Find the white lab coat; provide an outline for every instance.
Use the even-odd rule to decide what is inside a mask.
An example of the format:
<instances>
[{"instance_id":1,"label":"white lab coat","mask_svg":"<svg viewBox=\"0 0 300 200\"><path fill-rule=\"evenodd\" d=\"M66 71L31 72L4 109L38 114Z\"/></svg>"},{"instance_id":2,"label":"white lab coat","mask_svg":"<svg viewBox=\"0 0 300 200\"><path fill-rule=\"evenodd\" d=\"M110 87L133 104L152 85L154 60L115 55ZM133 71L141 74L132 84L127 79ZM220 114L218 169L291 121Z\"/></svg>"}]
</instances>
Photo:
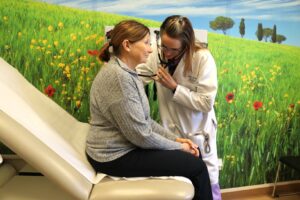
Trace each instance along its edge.
<instances>
[{"instance_id":1,"label":"white lab coat","mask_svg":"<svg viewBox=\"0 0 300 200\"><path fill-rule=\"evenodd\" d=\"M179 136L192 139L199 146L204 161L208 168L211 184L218 184L219 173L216 140L216 134L217 122L214 109L213 107L217 91L217 72L215 62L210 52L206 49L203 49L196 52L193 57L192 66L192 72L187 74L186 76L183 75L184 65L184 59L181 59L173 75L173 77L178 84L177 88L174 94L171 90L156 82L161 122L164 127L178 134ZM160 64L157 52L158 50L156 46L153 49L153 53L150 55L146 64L142 64L137 67L138 73L149 74L157 72L158 67ZM209 144L211 148L210 152L206 153L204 150L204 137L201 135L191 137L186 134L191 133L195 133L203 130L209 134ZM144 83L149 83L153 79L147 78L143 78Z\"/></svg>"}]
</instances>

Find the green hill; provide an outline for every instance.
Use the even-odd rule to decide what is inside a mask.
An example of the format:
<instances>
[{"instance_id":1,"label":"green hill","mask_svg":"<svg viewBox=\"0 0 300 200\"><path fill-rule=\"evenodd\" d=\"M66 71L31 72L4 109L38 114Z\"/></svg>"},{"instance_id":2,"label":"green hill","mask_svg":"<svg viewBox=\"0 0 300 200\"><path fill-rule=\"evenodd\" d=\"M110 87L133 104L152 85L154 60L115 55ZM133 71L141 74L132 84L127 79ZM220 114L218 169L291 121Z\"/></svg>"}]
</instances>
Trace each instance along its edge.
<instances>
[{"instance_id":1,"label":"green hill","mask_svg":"<svg viewBox=\"0 0 300 200\"><path fill-rule=\"evenodd\" d=\"M218 121L218 147L219 155L223 160L224 167L220 172L220 181L223 187L231 187L272 182L274 177L276 166L276 161L280 155L300 153L300 94L299 90L300 80L300 48L284 45L254 41L211 33L209 33L209 47L216 61L218 71L219 89L215 105ZM82 121L88 121L89 115L89 101L88 96L92 80L102 65L86 52L90 50L99 49L104 41L104 25L113 25L123 19L127 19L131 17L99 12L88 11L24 0L0 0L0 56L20 71L31 82L39 89L44 92L49 85L56 90L51 98L78 119ZM161 24L155 21L133 18L151 27L157 27ZM154 118L158 119L157 103L150 98ZM229 93L234 96L232 100L225 99ZM293 173L285 178L295 177Z\"/></svg>"}]
</instances>

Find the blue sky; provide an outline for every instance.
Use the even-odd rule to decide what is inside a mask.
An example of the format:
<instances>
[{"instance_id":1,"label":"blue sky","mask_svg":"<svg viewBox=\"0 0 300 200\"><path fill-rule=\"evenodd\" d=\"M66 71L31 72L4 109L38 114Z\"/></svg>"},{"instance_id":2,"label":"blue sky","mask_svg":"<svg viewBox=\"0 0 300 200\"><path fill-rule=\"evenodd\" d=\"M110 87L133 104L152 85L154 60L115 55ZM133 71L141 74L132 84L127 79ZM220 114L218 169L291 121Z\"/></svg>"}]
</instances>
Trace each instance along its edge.
<instances>
[{"instance_id":1,"label":"blue sky","mask_svg":"<svg viewBox=\"0 0 300 200\"><path fill-rule=\"evenodd\" d=\"M224 16L232 18L235 22L235 24L233 28L227 31L227 35L239 37L239 25L241 17L245 19L246 31L244 38L257 40L255 34L258 23L262 23L264 28L273 28L274 23L277 27L277 34L285 35L288 39L283 43L295 46L300 46L300 0L222 0L165 0L167 1L161 0L40 0L45 2L72 7L84 9L114 13L125 15L138 17L160 21L163 21L166 16L176 14L180 14L189 17L193 24L194 28L206 29L210 32L214 32L221 33L221 31L214 31L209 28L209 21L213 20L218 16Z\"/></svg>"}]
</instances>

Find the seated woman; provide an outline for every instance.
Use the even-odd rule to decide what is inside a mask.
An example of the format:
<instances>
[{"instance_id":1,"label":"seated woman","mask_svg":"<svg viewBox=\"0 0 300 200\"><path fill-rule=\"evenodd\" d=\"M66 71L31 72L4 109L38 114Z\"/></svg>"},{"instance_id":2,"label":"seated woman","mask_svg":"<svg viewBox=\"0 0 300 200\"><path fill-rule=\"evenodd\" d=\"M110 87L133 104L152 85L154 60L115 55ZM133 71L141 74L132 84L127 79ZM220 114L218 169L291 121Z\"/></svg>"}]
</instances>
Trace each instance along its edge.
<instances>
[{"instance_id":1,"label":"seated woman","mask_svg":"<svg viewBox=\"0 0 300 200\"><path fill-rule=\"evenodd\" d=\"M210 182L206 166L202 159L198 157L199 153L198 148L194 143L187 139L179 138L169 131L151 119L149 106L142 82L139 78L135 69L138 64L145 63L152 50L150 46L150 32L148 28L142 24L132 20L119 22L110 33L111 40L102 47L99 57L102 61L110 61L103 66L93 82L90 94L90 106L91 118L90 123L91 127L87 139L86 152L90 163L96 171L113 176L128 177L151 176L181 176L189 178L193 183L195 190L194 199L212 199ZM112 47L113 52L111 57L108 47Z\"/></svg>"}]
</instances>

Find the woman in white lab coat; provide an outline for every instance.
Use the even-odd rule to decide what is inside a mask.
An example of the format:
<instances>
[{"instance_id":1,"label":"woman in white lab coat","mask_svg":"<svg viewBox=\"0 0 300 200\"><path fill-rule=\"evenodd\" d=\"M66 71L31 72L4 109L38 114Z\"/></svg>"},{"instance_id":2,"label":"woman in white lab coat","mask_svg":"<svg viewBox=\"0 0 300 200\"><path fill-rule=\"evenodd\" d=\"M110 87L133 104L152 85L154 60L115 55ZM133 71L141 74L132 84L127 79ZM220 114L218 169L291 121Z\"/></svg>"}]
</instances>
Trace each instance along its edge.
<instances>
[{"instance_id":1,"label":"woman in white lab coat","mask_svg":"<svg viewBox=\"0 0 300 200\"><path fill-rule=\"evenodd\" d=\"M219 173L216 140L216 136L217 122L213 106L217 92L217 72L215 62L210 52L206 48L202 47L200 43L196 42L194 32L191 23L188 18L177 15L166 18L160 28L160 32L157 32L156 44L152 44L153 52L148 58L148 62L137 67L138 72L146 83L155 80L156 84L161 122L163 126L183 137L191 139L199 146L202 157L207 166L212 186L212 191L214 200L220 200L221 198L219 183Z\"/></svg>"}]
</instances>

